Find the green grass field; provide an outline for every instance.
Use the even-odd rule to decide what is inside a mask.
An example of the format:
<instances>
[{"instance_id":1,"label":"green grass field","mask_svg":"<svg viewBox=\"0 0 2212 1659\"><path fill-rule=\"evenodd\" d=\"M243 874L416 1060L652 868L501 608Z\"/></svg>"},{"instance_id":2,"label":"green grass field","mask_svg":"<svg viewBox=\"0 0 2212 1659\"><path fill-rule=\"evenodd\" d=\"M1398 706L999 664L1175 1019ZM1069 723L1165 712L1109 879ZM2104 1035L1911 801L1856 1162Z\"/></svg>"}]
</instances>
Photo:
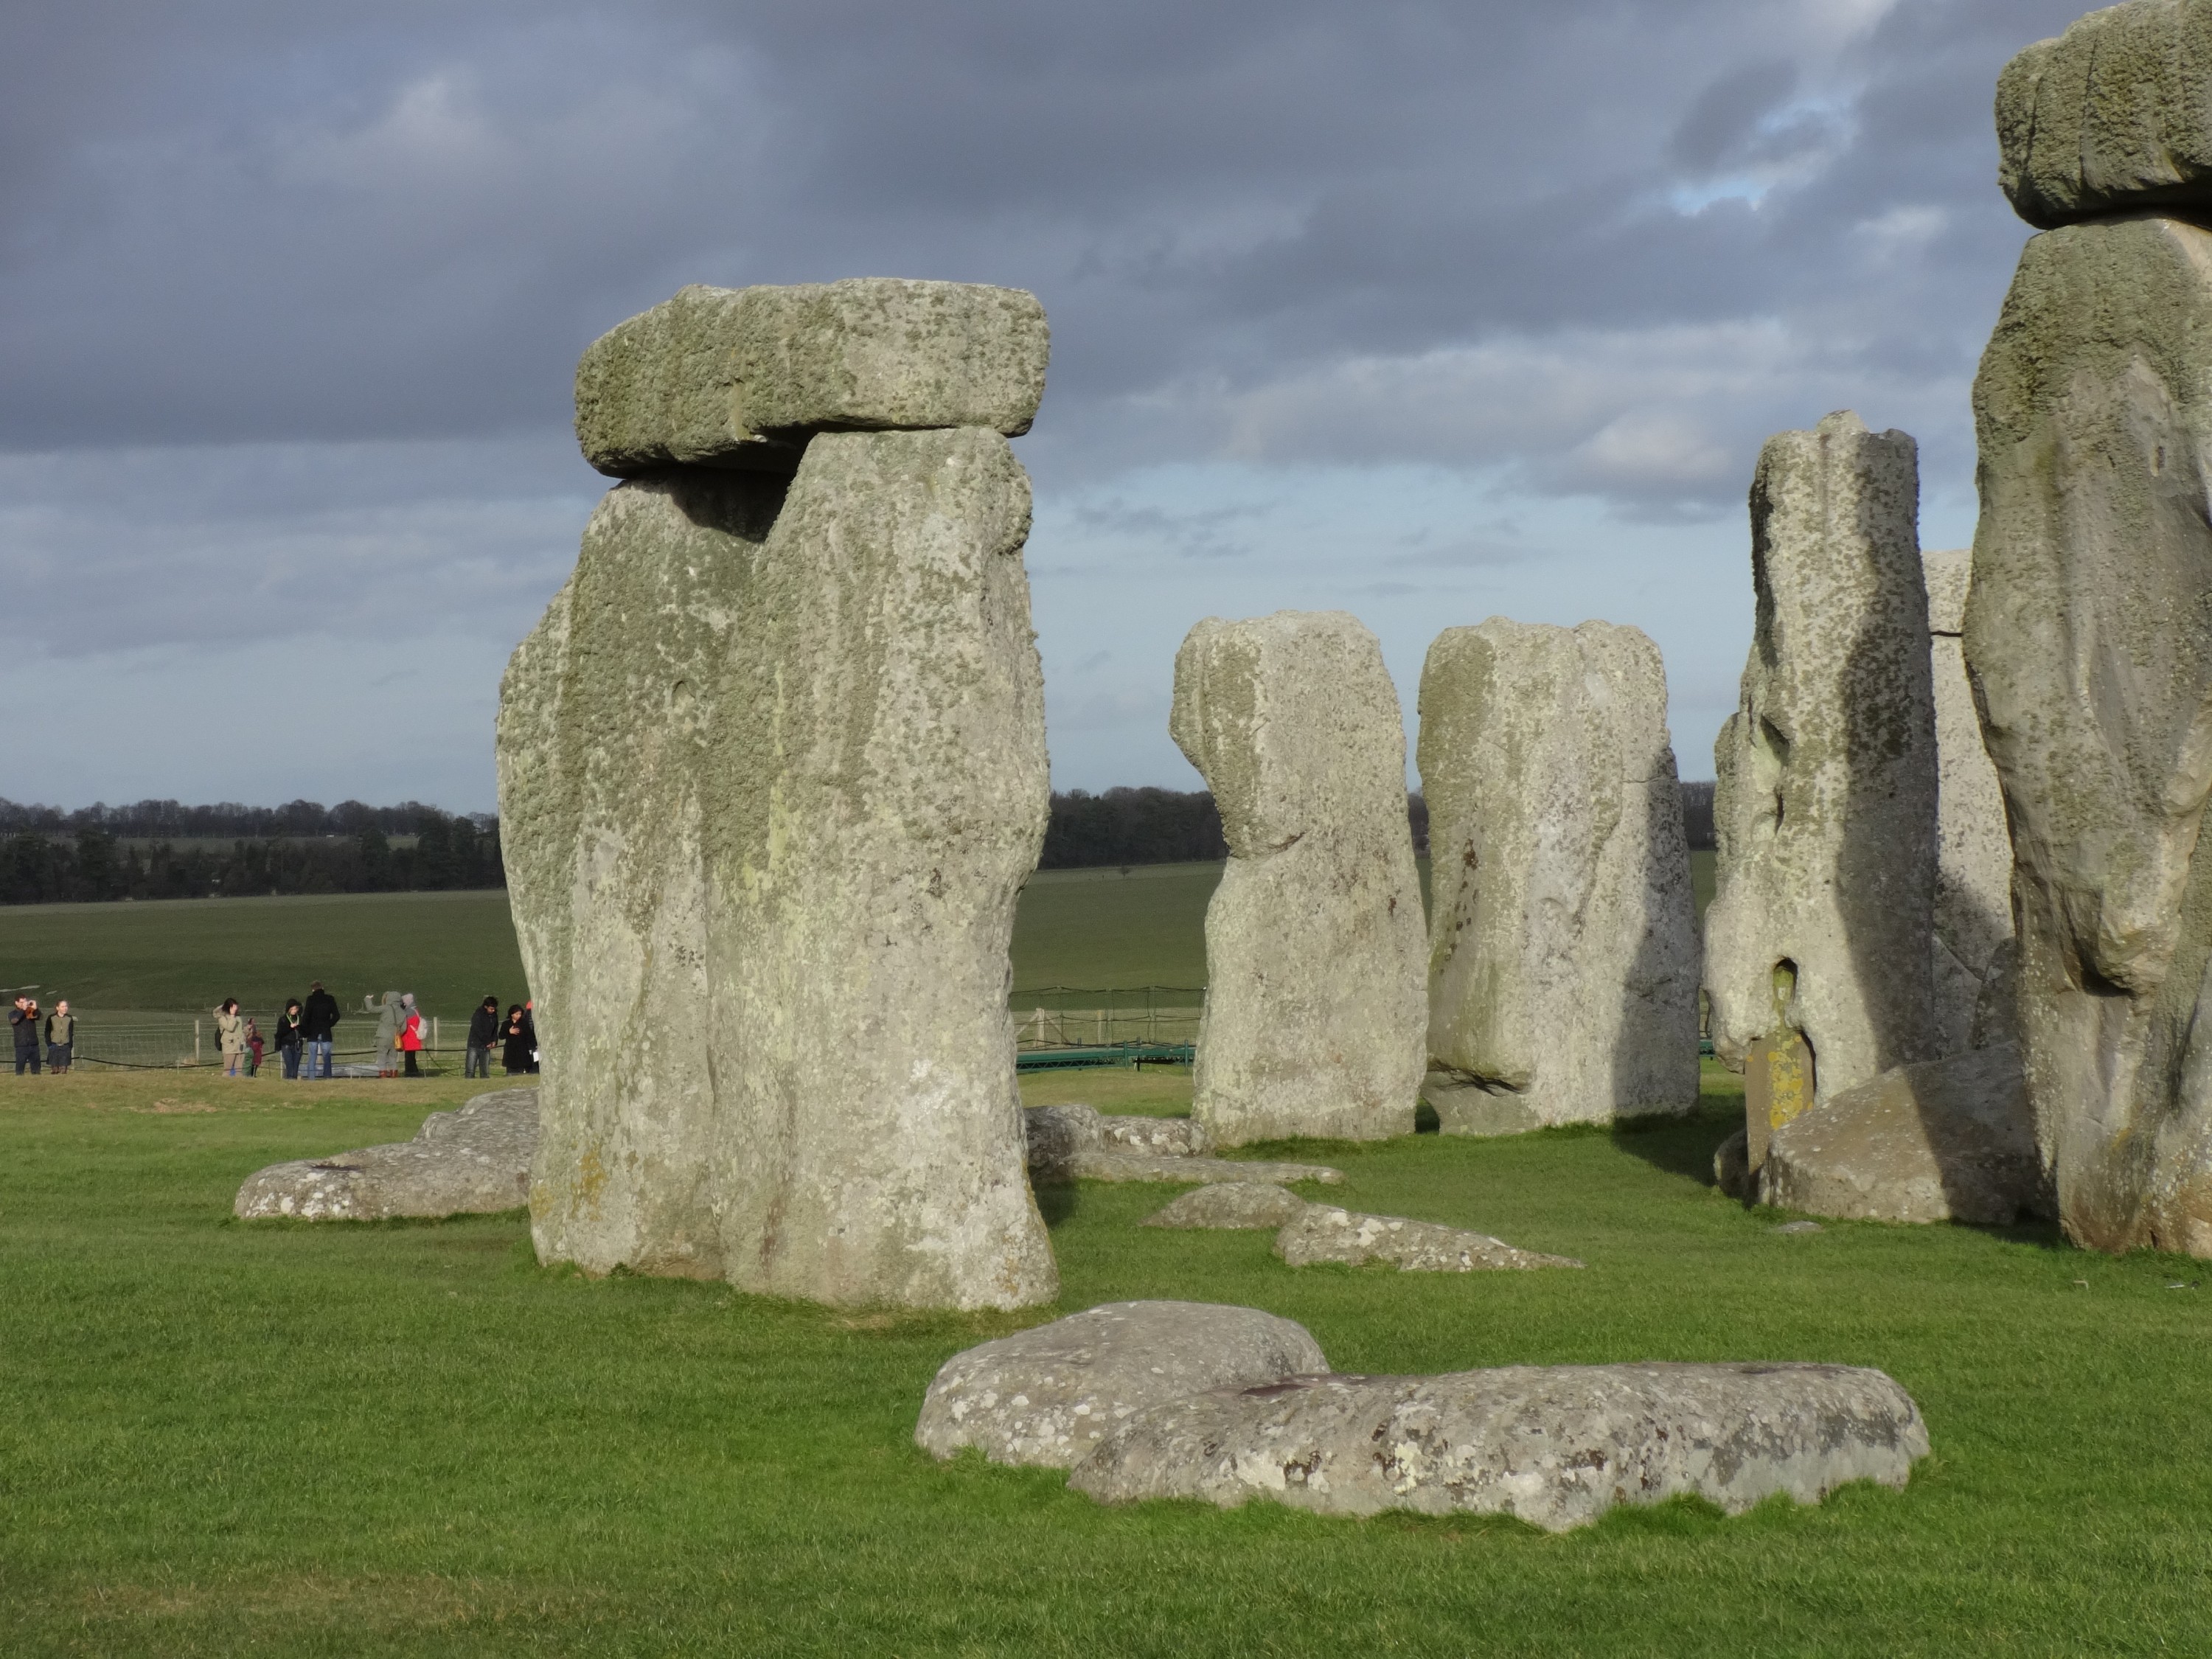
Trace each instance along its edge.
<instances>
[{"instance_id":1,"label":"green grass field","mask_svg":"<svg viewBox=\"0 0 2212 1659\"><path fill-rule=\"evenodd\" d=\"M228 1212L237 1183L262 1164L399 1137L481 1084L228 1082L201 1071L0 1079L0 1655L514 1655L2181 1654L2212 1650L2211 1273L2185 1258L2082 1255L2045 1231L1841 1224L1790 1237L1710 1187L1711 1149L1741 1118L1735 1081L1710 1066L1702 1110L1688 1121L1480 1141L1420 1135L1371 1147L1300 1142L1250 1150L1337 1163L1352 1206L1465 1225L1588 1261L1586 1272L1436 1276L1282 1266L1264 1234L1165 1233L1136 1226L1172 1189L1086 1185L1042 1194L1064 1282L1059 1308L983 1317L832 1310L738 1296L725 1287L539 1268L520 1214L404 1225L240 1224ZM1625 1359L1812 1358L1882 1366L1915 1394L1936 1446L1904 1492L1853 1487L1813 1510L1775 1503L1735 1520L1684 1502L1555 1538L1500 1520L1328 1520L1268 1507L1095 1506L1052 1473L931 1462L909 1438L923 1388L951 1352L1053 1314L1137 1296L1242 1302L1305 1322L1340 1369L1387 1372ZM52 963L82 983L171 995L206 959L354 982L430 963L471 990L513 946L495 895L0 912L0 961ZM1040 877L1024 902L1018 983L1168 984L1189 979L1211 868ZM1166 1114L1188 1109L1187 1071L1053 1073L1024 1079L1024 1097Z\"/></svg>"}]
</instances>

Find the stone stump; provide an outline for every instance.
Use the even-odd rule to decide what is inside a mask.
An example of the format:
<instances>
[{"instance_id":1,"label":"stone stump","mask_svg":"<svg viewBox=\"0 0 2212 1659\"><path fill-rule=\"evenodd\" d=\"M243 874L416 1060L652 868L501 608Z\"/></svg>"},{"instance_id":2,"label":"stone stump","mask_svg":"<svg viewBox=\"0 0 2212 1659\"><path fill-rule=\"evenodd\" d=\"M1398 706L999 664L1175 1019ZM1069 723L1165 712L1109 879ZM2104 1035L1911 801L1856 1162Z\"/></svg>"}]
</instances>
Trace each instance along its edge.
<instances>
[{"instance_id":1,"label":"stone stump","mask_svg":"<svg viewBox=\"0 0 2212 1659\"><path fill-rule=\"evenodd\" d=\"M1705 985L1717 1053L1737 1066L1779 1053L1810 1067L1809 1100L1824 1100L1893 1066L1934 1057L1937 1048L1930 981L1938 789L1926 594L1917 541L1917 447L1903 432L1869 433L1854 414L1838 412L1812 430L1779 434L1763 448L1750 498L1757 623L1737 710L1717 742L1717 893L1706 917Z\"/></svg>"},{"instance_id":2,"label":"stone stump","mask_svg":"<svg viewBox=\"0 0 2212 1659\"><path fill-rule=\"evenodd\" d=\"M1044 321L1030 295L950 284L866 282L800 290L687 291L596 343L579 374L579 436L602 471L635 473L592 515L575 572L514 658L502 688L498 738L504 855L544 1064L531 1212L541 1260L725 1279L750 1291L842 1304L1011 1308L1053 1299L1057 1273L1026 1179L1007 997L1014 900L1040 849L1048 795L1041 678L1020 553L1030 520L1028 482L1002 434L1025 428L1042 380ZM917 429L811 430L813 423Z\"/></svg>"},{"instance_id":3,"label":"stone stump","mask_svg":"<svg viewBox=\"0 0 2212 1659\"><path fill-rule=\"evenodd\" d=\"M1206 920L1209 987L1197 1044L1193 1115L1224 1147L1292 1135L1369 1139L1412 1133L1424 1066L1425 1011L1422 905L1406 810L1403 729L1396 696L1375 637L1349 614L1282 612L1249 622L1200 621L1176 656L1171 735L1213 791L1231 854Z\"/></svg>"},{"instance_id":4,"label":"stone stump","mask_svg":"<svg viewBox=\"0 0 2212 1659\"><path fill-rule=\"evenodd\" d=\"M2212 773L2212 533L2205 518L2212 458L2212 230L2159 210L2212 210L2212 137L2201 113L2212 94L2212 8L2193 0L2099 10L2014 58L2000 82L1999 125L2008 194L2030 223L2059 226L2028 240L1974 386L1982 507L1964 637L2014 832L2019 945L2018 1015L2036 1138L2067 1234L2079 1243L2116 1252L2144 1245L2212 1256L2212 856L2199 842Z\"/></svg>"},{"instance_id":5,"label":"stone stump","mask_svg":"<svg viewBox=\"0 0 2212 1659\"><path fill-rule=\"evenodd\" d=\"M1998 776L1984 744L1964 656L1963 619L1971 575L1971 549L1925 552L1923 568L1929 593L1933 707L1938 769L1937 847L1933 921L1932 991L1938 1040L1944 1053L1955 1053L2011 1036L2008 1007L1994 1030L1978 1028L1976 1017L2004 965L2013 934L2010 895L2012 851Z\"/></svg>"},{"instance_id":6,"label":"stone stump","mask_svg":"<svg viewBox=\"0 0 2212 1659\"><path fill-rule=\"evenodd\" d=\"M1657 648L1639 630L1594 621L1570 629L1494 619L1444 631L1429 649L1420 686L1419 769L1431 816L1431 903L1428 976L1430 1073L1423 1090L1444 1133L1480 1133L1692 1109L1698 1097L1698 945L1674 760L1668 738L1665 672Z\"/></svg>"}]
</instances>

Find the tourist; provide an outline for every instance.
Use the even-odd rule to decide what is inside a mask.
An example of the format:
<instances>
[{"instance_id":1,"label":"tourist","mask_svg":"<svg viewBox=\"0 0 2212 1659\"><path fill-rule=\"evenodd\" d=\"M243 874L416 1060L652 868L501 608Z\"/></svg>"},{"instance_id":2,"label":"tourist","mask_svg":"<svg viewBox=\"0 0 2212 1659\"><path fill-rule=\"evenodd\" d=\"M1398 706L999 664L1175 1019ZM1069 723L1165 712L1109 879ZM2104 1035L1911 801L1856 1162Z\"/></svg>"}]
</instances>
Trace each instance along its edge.
<instances>
[{"instance_id":1,"label":"tourist","mask_svg":"<svg viewBox=\"0 0 2212 1659\"><path fill-rule=\"evenodd\" d=\"M254 1018L247 1017L246 1023L246 1039L250 1055L249 1075L258 1076L264 1053L264 1040Z\"/></svg>"},{"instance_id":2,"label":"tourist","mask_svg":"<svg viewBox=\"0 0 2212 1659\"><path fill-rule=\"evenodd\" d=\"M393 1078L398 1075L398 1038L403 1018L398 992L388 991L384 994L379 1013L379 1022L374 1038L374 1062L379 1078Z\"/></svg>"},{"instance_id":3,"label":"tourist","mask_svg":"<svg viewBox=\"0 0 2212 1659\"><path fill-rule=\"evenodd\" d=\"M401 1019L397 1036L398 1045L404 1061L404 1075L410 1079L422 1076L418 1066L418 1056L425 1046L426 1026L411 993L406 993L401 998Z\"/></svg>"},{"instance_id":4,"label":"tourist","mask_svg":"<svg viewBox=\"0 0 2212 1659\"><path fill-rule=\"evenodd\" d=\"M534 1023L534 1000L526 1000L523 1006L522 1029L526 1048L529 1073L535 1074L540 1071L539 1052Z\"/></svg>"},{"instance_id":5,"label":"tourist","mask_svg":"<svg viewBox=\"0 0 2212 1659\"><path fill-rule=\"evenodd\" d=\"M279 1018L275 1041L283 1066L284 1078L289 1080L298 1079L303 1043L301 1005L298 999L289 999Z\"/></svg>"},{"instance_id":6,"label":"tourist","mask_svg":"<svg viewBox=\"0 0 2212 1659\"><path fill-rule=\"evenodd\" d=\"M34 998L21 994L15 1000L9 1017L14 1042L15 1073L20 1076L27 1069L34 1075L41 1069L38 1006Z\"/></svg>"},{"instance_id":7,"label":"tourist","mask_svg":"<svg viewBox=\"0 0 2212 1659\"><path fill-rule=\"evenodd\" d=\"M465 1060L465 1078L489 1078L490 1048L499 1039L500 1021L495 997L488 994L471 1018Z\"/></svg>"},{"instance_id":8,"label":"tourist","mask_svg":"<svg viewBox=\"0 0 2212 1659\"><path fill-rule=\"evenodd\" d=\"M334 1028L342 1016L337 1000L319 981L311 982L310 994L302 1007L300 1029L307 1064L304 1073L310 1079L331 1079Z\"/></svg>"},{"instance_id":9,"label":"tourist","mask_svg":"<svg viewBox=\"0 0 2212 1659\"><path fill-rule=\"evenodd\" d=\"M525 1073L530 1069L532 1061L531 1037L525 1026L525 1011L520 1004L509 1006L504 1030L502 1060L503 1070L508 1076Z\"/></svg>"},{"instance_id":10,"label":"tourist","mask_svg":"<svg viewBox=\"0 0 2212 1659\"><path fill-rule=\"evenodd\" d=\"M45 1028L47 1070L57 1074L66 1074L72 1066L75 1022L66 998L58 1001L54 1010L46 1018Z\"/></svg>"},{"instance_id":11,"label":"tourist","mask_svg":"<svg viewBox=\"0 0 2212 1659\"><path fill-rule=\"evenodd\" d=\"M227 1078L241 1076L246 1053L246 1022L239 1012L240 1002L234 997L227 999L213 1011L223 1064L223 1073Z\"/></svg>"}]
</instances>

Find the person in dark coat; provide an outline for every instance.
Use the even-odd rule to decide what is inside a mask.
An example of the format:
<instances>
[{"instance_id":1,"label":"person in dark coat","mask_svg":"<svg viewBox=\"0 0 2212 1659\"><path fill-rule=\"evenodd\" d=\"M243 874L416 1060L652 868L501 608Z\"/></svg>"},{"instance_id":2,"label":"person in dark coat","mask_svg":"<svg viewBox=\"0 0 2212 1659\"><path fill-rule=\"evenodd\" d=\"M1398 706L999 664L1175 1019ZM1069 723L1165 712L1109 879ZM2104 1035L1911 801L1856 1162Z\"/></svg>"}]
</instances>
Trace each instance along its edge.
<instances>
[{"instance_id":1,"label":"person in dark coat","mask_svg":"<svg viewBox=\"0 0 2212 1659\"><path fill-rule=\"evenodd\" d=\"M283 1064L283 1074L287 1080L298 1079L303 1043L301 1005L298 999L288 1000L276 1023L275 1042Z\"/></svg>"},{"instance_id":2,"label":"person in dark coat","mask_svg":"<svg viewBox=\"0 0 2212 1659\"><path fill-rule=\"evenodd\" d=\"M534 1000L527 999L523 1006L523 1030L527 1046L528 1073L537 1074L540 1070L538 1043L534 1024Z\"/></svg>"},{"instance_id":3,"label":"person in dark coat","mask_svg":"<svg viewBox=\"0 0 2212 1659\"><path fill-rule=\"evenodd\" d=\"M468 1031L465 1065L465 1078L489 1078L490 1049L500 1041L500 1019L495 996L487 995L471 1018Z\"/></svg>"},{"instance_id":4,"label":"person in dark coat","mask_svg":"<svg viewBox=\"0 0 2212 1659\"><path fill-rule=\"evenodd\" d=\"M503 1031L502 1067L507 1075L524 1074L529 1070L531 1062L531 1035L526 1029L526 1014L520 1005L514 1005L509 1007Z\"/></svg>"},{"instance_id":5,"label":"person in dark coat","mask_svg":"<svg viewBox=\"0 0 2212 1659\"><path fill-rule=\"evenodd\" d=\"M313 981L301 1010L301 1033L307 1062L304 1074L309 1078L330 1079L332 1074L331 1061L335 1025L339 1022L340 1012L337 1000L324 989L321 981Z\"/></svg>"},{"instance_id":6,"label":"person in dark coat","mask_svg":"<svg viewBox=\"0 0 2212 1659\"><path fill-rule=\"evenodd\" d=\"M9 1017L14 1045L15 1073L20 1076L27 1069L34 1075L41 1071L40 1032L41 1021L35 1000L27 996L18 996L15 1000Z\"/></svg>"}]
</instances>

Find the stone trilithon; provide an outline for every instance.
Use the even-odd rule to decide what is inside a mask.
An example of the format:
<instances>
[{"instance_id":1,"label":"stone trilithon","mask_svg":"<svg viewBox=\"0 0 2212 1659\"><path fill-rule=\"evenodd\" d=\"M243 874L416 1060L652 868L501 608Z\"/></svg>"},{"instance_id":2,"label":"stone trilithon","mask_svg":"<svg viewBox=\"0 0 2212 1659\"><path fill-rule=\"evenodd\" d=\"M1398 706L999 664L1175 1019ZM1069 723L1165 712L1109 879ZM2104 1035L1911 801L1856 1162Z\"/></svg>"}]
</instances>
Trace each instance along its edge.
<instances>
[{"instance_id":1,"label":"stone trilithon","mask_svg":"<svg viewBox=\"0 0 2212 1659\"><path fill-rule=\"evenodd\" d=\"M541 1260L725 1279L751 1291L840 1303L1006 1308L1052 1300L1058 1283L1047 1237L1026 1182L1007 1000L1013 903L1041 846L1048 794L1042 690L1022 561L1030 490L1004 434L1025 429L1042 387L1046 325L1030 295L955 284L864 281L805 289L689 290L595 344L579 374L579 436L601 470L627 475L592 516L574 574L514 656L502 688L497 749L510 890L545 1063L531 1211Z\"/></svg>"}]
</instances>

